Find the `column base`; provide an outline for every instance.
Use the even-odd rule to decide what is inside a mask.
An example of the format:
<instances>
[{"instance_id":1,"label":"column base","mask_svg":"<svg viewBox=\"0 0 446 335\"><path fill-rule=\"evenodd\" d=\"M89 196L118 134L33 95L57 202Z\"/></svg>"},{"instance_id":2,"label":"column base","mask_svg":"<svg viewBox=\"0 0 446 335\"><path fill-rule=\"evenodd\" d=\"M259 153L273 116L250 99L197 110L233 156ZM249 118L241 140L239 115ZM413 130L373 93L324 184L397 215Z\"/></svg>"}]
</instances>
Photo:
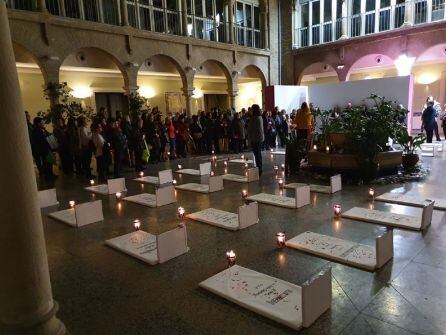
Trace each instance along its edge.
<instances>
[{"instance_id":1,"label":"column base","mask_svg":"<svg viewBox=\"0 0 446 335\"><path fill-rule=\"evenodd\" d=\"M347 35L344 35L340 36L338 40L345 40L349 38Z\"/></svg>"},{"instance_id":2,"label":"column base","mask_svg":"<svg viewBox=\"0 0 446 335\"><path fill-rule=\"evenodd\" d=\"M47 313L39 317L31 323L27 323L11 325L5 325L0 323L0 333L6 335L69 335L64 324L56 316L58 309L58 305L55 301L53 308Z\"/></svg>"}]
</instances>

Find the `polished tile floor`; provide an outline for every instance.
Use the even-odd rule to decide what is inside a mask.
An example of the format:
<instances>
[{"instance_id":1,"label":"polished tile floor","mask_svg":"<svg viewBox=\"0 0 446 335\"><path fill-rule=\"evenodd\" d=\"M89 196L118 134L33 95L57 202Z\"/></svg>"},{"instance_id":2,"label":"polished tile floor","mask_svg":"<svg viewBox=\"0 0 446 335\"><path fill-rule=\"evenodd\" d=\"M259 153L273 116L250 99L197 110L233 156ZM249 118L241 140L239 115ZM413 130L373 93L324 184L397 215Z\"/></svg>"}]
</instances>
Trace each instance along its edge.
<instances>
[{"instance_id":1,"label":"polished tile floor","mask_svg":"<svg viewBox=\"0 0 446 335\"><path fill-rule=\"evenodd\" d=\"M113 197L95 195L103 201L105 221L76 229L52 220L43 215L51 277L54 295L60 306L59 316L73 335L128 334L278 334L296 333L291 330L198 288L198 283L226 267L225 251L232 248L238 255L238 264L297 284L301 283L325 266L332 265L333 302L330 310L321 316L310 328L302 330L303 334L446 334L446 220L443 212L434 211L432 226L424 233L394 229L394 259L375 274L301 253L291 249L277 249L274 236L277 231L284 231L291 237L308 230L373 245L375 237L384 229L380 226L343 219L332 220L332 204L341 203L344 209L359 206L403 213L420 213L420 209L369 201L367 195L368 185L344 185L343 191L333 195L311 195L312 205L295 210L259 205L260 223L242 231L234 232L195 222L187 222L190 252L161 265L151 266L104 246L104 240L133 231L131 221L136 218L142 219L142 230L155 234L171 229L177 225L176 208L181 205L188 213L211 207L233 211L241 204L240 193L244 187L252 194L262 191L279 193L272 166L283 162L284 156L264 156L265 172L260 181L248 185L225 181L225 190L209 195L179 191L177 197L178 203L155 209L128 203L117 204ZM412 194L446 197L445 159L439 158L423 158L424 163L431 168L431 174L425 182L375 186L377 194L402 187ZM56 183L61 207L68 208L68 201L74 199L79 203L91 199L92 195L82 189L89 181L73 177L59 177ZM153 191L152 187L127 180L129 194ZM185 167L196 168L201 161L197 157L170 163L174 170L179 162ZM149 167L146 174L155 174L157 170L169 167L167 163ZM229 172L241 172L241 167L229 166ZM222 174L225 168L221 162L216 170ZM184 177L179 182L193 181L194 177ZM286 181L297 181L297 177L290 177ZM126 178L136 177L130 171Z\"/></svg>"}]
</instances>

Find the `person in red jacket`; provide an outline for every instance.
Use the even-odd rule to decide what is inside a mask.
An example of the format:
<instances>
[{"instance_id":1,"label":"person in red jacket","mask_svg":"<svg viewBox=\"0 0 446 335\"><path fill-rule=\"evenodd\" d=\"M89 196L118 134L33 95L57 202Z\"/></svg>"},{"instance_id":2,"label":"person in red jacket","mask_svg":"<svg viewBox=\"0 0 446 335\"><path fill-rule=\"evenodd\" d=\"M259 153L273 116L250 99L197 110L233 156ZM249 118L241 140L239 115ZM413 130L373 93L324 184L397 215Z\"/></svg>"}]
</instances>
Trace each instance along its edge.
<instances>
[{"instance_id":1,"label":"person in red jacket","mask_svg":"<svg viewBox=\"0 0 446 335\"><path fill-rule=\"evenodd\" d=\"M184 115L180 115L180 116L177 123L175 127L176 139L176 148L177 156L182 157L186 157L186 148L189 138L189 129L187 123L186 124Z\"/></svg>"}]
</instances>

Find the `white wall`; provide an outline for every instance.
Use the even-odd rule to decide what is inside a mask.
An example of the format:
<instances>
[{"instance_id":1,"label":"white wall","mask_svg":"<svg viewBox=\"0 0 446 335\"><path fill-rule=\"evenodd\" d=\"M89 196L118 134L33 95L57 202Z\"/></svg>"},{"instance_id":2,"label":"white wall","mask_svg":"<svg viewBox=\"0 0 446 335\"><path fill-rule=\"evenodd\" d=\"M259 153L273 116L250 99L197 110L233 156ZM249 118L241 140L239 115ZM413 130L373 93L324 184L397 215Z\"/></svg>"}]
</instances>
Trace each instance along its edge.
<instances>
[{"instance_id":1,"label":"white wall","mask_svg":"<svg viewBox=\"0 0 446 335\"><path fill-rule=\"evenodd\" d=\"M299 109L303 101L308 101L308 87L304 86L296 86L278 85L274 85L274 105L279 107L280 110L284 109L289 113L294 109Z\"/></svg>"}]
</instances>

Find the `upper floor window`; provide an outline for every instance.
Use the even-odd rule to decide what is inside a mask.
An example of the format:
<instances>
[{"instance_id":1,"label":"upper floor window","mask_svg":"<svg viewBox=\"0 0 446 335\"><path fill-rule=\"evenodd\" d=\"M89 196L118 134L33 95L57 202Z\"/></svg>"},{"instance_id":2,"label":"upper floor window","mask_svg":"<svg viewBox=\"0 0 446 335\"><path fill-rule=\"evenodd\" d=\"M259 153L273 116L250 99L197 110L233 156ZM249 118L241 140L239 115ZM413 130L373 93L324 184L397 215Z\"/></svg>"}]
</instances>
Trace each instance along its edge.
<instances>
[{"instance_id":1,"label":"upper floor window","mask_svg":"<svg viewBox=\"0 0 446 335\"><path fill-rule=\"evenodd\" d=\"M250 47L260 48L262 43L261 39L260 20L260 10L258 5L252 3L237 1L236 4L235 19L237 44Z\"/></svg>"}]
</instances>

